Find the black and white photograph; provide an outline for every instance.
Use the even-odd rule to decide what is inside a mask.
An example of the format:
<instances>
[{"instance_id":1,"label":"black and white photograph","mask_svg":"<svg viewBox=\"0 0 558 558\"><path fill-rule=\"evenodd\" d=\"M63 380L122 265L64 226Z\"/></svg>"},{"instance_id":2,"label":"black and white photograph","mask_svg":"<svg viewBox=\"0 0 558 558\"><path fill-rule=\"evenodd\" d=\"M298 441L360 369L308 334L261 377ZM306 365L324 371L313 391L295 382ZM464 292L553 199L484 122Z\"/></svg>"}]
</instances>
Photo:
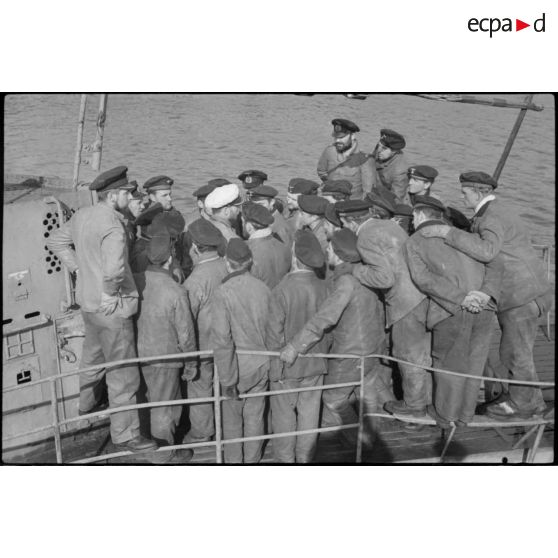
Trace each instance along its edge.
<instances>
[{"instance_id":1,"label":"black and white photograph","mask_svg":"<svg viewBox=\"0 0 558 558\"><path fill-rule=\"evenodd\" d=\"M4 96L2 462L6 465L296 465L543 464L555 461L555 97L544 93L292 93L11 93Z\"/></svg>"}]
</instances>

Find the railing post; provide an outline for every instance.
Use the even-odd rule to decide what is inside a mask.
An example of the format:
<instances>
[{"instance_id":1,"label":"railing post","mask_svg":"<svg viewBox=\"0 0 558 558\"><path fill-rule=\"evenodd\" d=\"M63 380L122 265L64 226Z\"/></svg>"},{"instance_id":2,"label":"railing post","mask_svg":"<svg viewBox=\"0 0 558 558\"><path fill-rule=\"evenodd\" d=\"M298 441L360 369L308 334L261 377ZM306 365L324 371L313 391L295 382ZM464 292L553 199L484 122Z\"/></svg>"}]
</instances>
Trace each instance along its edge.
<instances>
[{"instance_id":1,"label":"railing post","mask_svg":"<svg viewBox=\"0 0 558 558\"><path fill-rule=\"evenodd\" d=\"M532 447L529 451L527 457L527 463L531 464L534 463L535 457L539 447L546 425L547 424L541 424L538 429L536 437Z\"/></svg>"},{"instance_id":2,"label":"railing post","mask_svg":"<svg viewBox=\"0 0 558 558\"><path fill-rule=\"evenodd\" d=\"M364 362L364 357L360 357L360 375L359 398L358 428L357 437L356 463L361 463L362 461L363 427L364 429L364 369L365 371Z\"/></svg>"},{"instance_id":3,"label":"railing post","mask_svg":"<svg viewBox=\"0 0 558 558\"><path fill-rule=\"evenodd\" d=\"M57 464L61 464L63 462L62 453L58 409L57 391L56 384L56 379L50 381L51 408L53 424L52 425L54 433L55 444Z\"/></svg>"},{"instance_id":4,"label":"railing post","mask_svg":"<svg viewBox=\"0 0 558 558\"><path fill-rule=\"evenodd\" d=\"M550 284L551 276L551 254L552 246L548 245L545 251L547 268L547 279ZM546 329L547 339L551 342L551 310L549 309L546 316Z\"/></svg>"},{"instance_id":5,"label":"railing post","mask_svg":"<svg viewBox=\"0 0 558 558\"><path fill-rule=\"evenodd\" d=\"M214 394L214 409L215 423L216 461L218 464L222 463L222 447L221 416L220 393L220 385L217 367L214 362L213 388Z\"/></svg>"}]
</instances>

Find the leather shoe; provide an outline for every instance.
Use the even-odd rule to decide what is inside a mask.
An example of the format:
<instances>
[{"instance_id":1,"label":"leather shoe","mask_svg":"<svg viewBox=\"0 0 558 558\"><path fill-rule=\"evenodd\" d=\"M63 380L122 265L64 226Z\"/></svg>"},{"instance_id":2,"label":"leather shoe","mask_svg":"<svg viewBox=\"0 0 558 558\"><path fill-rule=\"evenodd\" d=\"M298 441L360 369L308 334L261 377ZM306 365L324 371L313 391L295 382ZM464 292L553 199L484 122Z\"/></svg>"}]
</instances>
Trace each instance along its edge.
<instances>
[{"instance_id":1,"label":"leather shoe","mask_svg":"<svg viewBox=\"0 0 558 558\"><path fill-rule=\"evenodd\" d=\"M521 419L522 420L541 418L544 413L544 409L528 411L520 411L511 400L508 399L491 404L486 407L486 415L494 419L513 420Z\"/></svg>"},{"instance_id":2,"label":"leather shoe","mask_svg":"<svg viewBox=\"0 0 558 558\"><path fill-rule=\"evenodd\" d=\"M435 420L438 426L443 429L449 429L451 425L449 421L440 416L433 405L427 405L426 411L429 417Z\"/></svg>"},{"instance_id":3,"label":"leather shoe","mask_svg":"<svg viewBox=\"0 0 558 558\"><path fill-rule=\"evenodd\" d=\"M425 408L412 408L408 406L404 401L393 400L385 403L384 406L384 410L393 415L411 416L417 418L422 418L426 416Z\"/></svg>"},{"instance_id":4,"label":"leather shoe","mask_svg":"<svg viewBox=\"0 0 558 558\"><path fill-rule=\"evenodd\" d=\"M155 452L149 456L149 462L153 464L174 464L185 463L189 462L193 458L194 452L190 449L183 449L181 450L176 450L169 452Z\"/></svg>"},{"instance_id":5,"label":"leather shoe","mask_svg":"<svg viewBox=\"0 0 558 558\"><path fill-rule=\"evenodd\" d=\"M117 449L122 451L139 452L149 451L156 450L158 446L153 440L144 437L140 435L120 444L114 444Z\"/></svg>"}]
</instances>

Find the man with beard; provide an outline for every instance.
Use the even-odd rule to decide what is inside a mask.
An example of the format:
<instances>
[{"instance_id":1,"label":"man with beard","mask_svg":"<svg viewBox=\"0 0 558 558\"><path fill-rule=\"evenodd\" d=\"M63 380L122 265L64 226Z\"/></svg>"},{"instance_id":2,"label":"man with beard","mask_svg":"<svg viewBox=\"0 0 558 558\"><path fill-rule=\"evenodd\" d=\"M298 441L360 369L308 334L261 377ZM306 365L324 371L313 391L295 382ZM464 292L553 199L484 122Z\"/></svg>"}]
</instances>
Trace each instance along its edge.
<instances>
[{"instance_id":1,"label":"man with beard","mask_svg":"<svg viewBox=\"0 0 558 558\"><path fill-rule=\"evenodd\" d=\"M287 204L288 214L286 220L291 229L293 236L297 228L299 211L298 198L302 195L316 195L319 188L319 184L313 181L302 178L294 178L289 181L287 197Z\"/></svg>"},{"instance_id":2,"label":"man with beard","mask_svg":"<svg viewBox=\"0 0 558 558\"><path fill-rule=\"evenodd\" d=\"M377 189L381 195L385 188L395 196L395 203L406 204L410 204L408 192L409 181L408 180L408 172L409 166L406 161L403 152L406 145L405 138L396 131L388 129L382 129L380 139L373 153L378 184Z\"/></svg>"},{"instance_id":3,"label":"man with beard","mask_svg":"<svg viewBox=\"0 0 558 558\"><path fill-rule=\"evenodd\" d=\"M99 410L103 377L107 383L110 408L137 404L136 396L140 383L140 377L137 365L127 365L105 369L102 363L136 358L136 352L132 317L138 310L138 293L128 261L127 246L122 214L117 210L127 207L130 187L127 177L127 167L121 166L101 173L88 187L98 193L99 203L79 209L74 216L51 235L46 244L77 277L76 296L82 312L85 330L81 368L97 367L80 374L79 414L87 414ZM137 409L111 414L111 438L117 448L130 451L156 450L156 444L140 435L139 419Z\"/></svg>"},{"instance_id":4,"label":"man with beard","mask_svg":"<svg viewBox=\"0 0 558 558\"><path fill-rule=\"evenodd\" d=\"M219 187L214 190L206 197L205 202L206 211L210 216L210 222L219 229L227 243L231 238L239 238L235 228L240 212L240 206L242 202L238 185L230 183Z\"/></svg>"},{"instance_id":5,"label":"man with beard","mask_svg":"<svg viewBox=\"0 0 558 558\"><path fill-rule=\"evenodd\" d=\"M356 124L346 119L337 118L332 120L334 143L324 150L318 162L317 172L322 181L342 179L350 181L352 188L350 195L352 199L362 198L363 194L371 191L375 183L375 176L373 163L369 157L359 150L355 134L361 130Z\"/></svg>"},{"instance_id":6,"label":"man with beard","mask_svg":"<svg viewBox=\"0 0 558 558\"><path fill-rule=\"evenodd\" d=\"M139 189L136 181L130 181L130 185L134 187L130 192L128 206L119 210L125 218L125 227L127 236L128 250L130 254L137 237L137 227L135 220L142 212L145 206L145 196Z\"/></svg>"}]
</instances>

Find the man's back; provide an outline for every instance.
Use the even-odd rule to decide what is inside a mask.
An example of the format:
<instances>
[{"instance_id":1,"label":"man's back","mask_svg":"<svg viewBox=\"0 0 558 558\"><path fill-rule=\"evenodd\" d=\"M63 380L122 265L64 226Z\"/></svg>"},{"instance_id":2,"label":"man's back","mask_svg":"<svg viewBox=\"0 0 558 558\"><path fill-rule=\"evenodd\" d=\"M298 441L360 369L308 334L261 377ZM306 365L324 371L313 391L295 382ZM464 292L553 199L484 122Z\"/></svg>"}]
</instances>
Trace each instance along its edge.
<instances>
[{"instance_id":1,"label":"man's back","mask_svg":"<svg viewBox=\"0 0 558 558\"><path fill-rule=\"evenodd\" d=\"M387 161L376 161L375 168L378 182L384 187L393 192L397 198L398 203L410 204L410 200L408 194L408 178L407 174L409 166L403 153L397 153Z\"/></svg>"},{"instance_id":2,"label":"man's back","mask_svg":"<svg viewBox=\"0 0 558 558\"><path fill-rule=\"evenodd\" d=\"M305 270L288 273L272 292L271 301L269 311L268 336L270 350L280 350L297 334L304 325L318 310L327 295L327 282L317 277L313 270ZM301 378L325 373L326 367L324 359L298 359L293 365L285 367L285 378ZM328 352L329 340L325 337L308 352L321 353Z\"/></svg>"},{"instance_id":3,"label":"man's back","mask_svg":"<svg viewBox=\"0 0 558 558\"><path fill-rule=\"evenodd\" d=\"M253 256L253 263L251 271L252 275L261 280L272 290L289 271L291 263L291 251L288 244L271 235L261 238L253 238L247 241Z\"/></svg>"}]
</instances>

